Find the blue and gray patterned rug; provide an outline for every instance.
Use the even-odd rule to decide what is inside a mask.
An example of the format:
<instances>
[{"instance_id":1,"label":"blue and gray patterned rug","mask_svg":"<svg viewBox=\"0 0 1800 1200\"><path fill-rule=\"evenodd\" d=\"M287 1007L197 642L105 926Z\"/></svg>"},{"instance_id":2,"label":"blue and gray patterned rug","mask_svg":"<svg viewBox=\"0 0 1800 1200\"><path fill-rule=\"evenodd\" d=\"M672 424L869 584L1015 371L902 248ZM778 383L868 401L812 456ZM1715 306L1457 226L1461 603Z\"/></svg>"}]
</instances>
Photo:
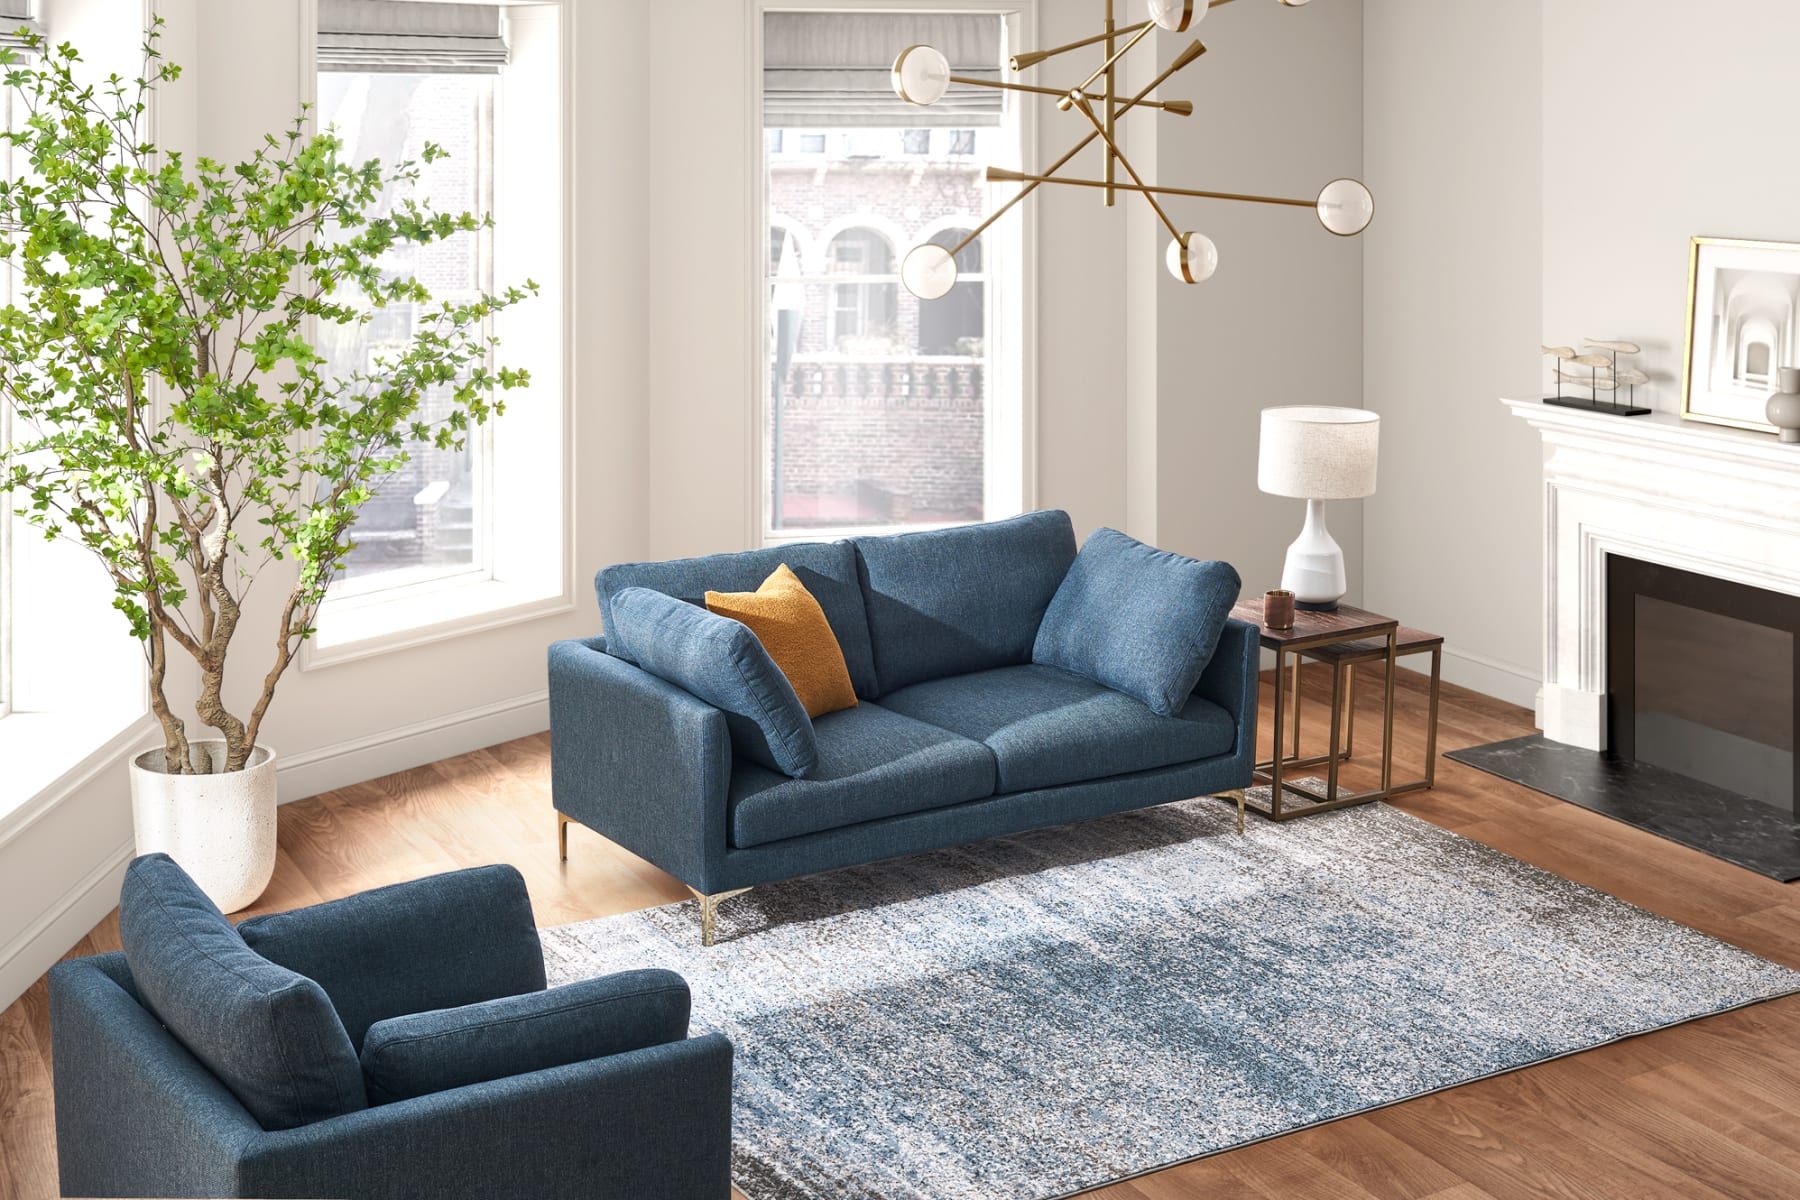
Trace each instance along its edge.
<instances>
[{"instance_id":1,"label":"blue and gray patterned rug","mask_svg":"<svg viewBox=\"0 0 1800 1200\"><path fill-rule=\"evenodd\" d=\"M724 1031L737 1047L735 1182L751 1200L1045 1200L1658 1028L1800 990L1799 974L1379 804L1276 826L1252 817L1247 837L1232 834L1234 811L1216 800L1199 800L758 889L723 905L719 945L703 950L693 902L544 931L552 983L647 965L678 970L693 986L695 1029Z\"/></svg>"}]
</instances>

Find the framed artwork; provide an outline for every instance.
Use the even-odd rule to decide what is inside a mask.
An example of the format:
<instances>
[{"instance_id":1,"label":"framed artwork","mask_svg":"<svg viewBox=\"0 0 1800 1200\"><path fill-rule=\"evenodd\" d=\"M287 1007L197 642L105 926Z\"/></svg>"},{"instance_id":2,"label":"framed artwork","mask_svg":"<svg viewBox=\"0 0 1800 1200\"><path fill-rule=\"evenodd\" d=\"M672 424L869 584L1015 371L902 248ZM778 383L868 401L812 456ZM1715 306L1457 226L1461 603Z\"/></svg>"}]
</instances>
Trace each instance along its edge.
<instances>
[{"instance_id":1,"label":"framed artwork","mask_svg":"<svg viewBox=\"0 0 1800 1200\"><path fill-rule=\"evenodd\" d=\"M1687 333L1681 416L1686 419L1776 434L1764 416L1768 395L1778 387L1777 368L1800 365L1800 244L1695 237L1691 244Z\"/></svg>"}]
</instances>

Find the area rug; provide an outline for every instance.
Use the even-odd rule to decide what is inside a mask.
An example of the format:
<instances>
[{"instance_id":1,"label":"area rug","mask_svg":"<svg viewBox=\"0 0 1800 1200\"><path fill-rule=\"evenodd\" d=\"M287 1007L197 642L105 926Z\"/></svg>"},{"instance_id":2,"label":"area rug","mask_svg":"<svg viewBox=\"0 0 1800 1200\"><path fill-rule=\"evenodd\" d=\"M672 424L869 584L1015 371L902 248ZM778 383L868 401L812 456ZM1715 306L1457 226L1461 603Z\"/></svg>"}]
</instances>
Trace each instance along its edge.
<instances>
[{"instance_id":1,"label":"area rug","mask_svg":"<svg viewBox=\"0 0 1800 1200\"><path fill-rule=\"evenodd\" d=\"M1797 973L1379 804L1274 825L1252 816L1246 837L1234 835L1235 810L1216 800L1198 800L760 888L722 906L719 945L701 948L694 902L543 931L552 983L650 965L678 970L692 985L694 1030L725 1032L736 1046L734 1180L749 1200L1046 1200L1605 1043L1800 990Z\"/></svg>"}]
</instances>

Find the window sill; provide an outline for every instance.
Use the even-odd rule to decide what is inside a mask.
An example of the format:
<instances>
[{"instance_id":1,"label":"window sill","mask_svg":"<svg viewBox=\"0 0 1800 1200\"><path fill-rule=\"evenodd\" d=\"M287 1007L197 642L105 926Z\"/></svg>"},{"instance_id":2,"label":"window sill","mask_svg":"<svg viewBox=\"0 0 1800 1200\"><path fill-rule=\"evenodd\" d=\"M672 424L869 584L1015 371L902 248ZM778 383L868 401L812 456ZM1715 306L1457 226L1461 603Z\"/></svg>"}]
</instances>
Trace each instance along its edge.
<instances>
[{"instance_id":1,"label":"window sill","mask_svg":"<svg viewBox=\"0 0 1800 1200\"><path fill-rule=\"evenodd\" d=\"M0 840L5 841L68 793L106 769L120 770L120 788L124 788L123 761L155 731L156 721L139 707L101 706L95 711L44 713L10 713L0 724Z\"/></svg>"},{"instance_id":2,"label":"window sill","mask_svg":"<svg viewBox=\"0 0 1800 1200\"><path fill-rule=\"evenodd\" d=\"M540 581L535 585L487 579L398 590L389 595L375 594L328 600L320 611L315 635L302 646L300 666L304 672L572 611L575 607L568 590L552 591Z\"/></svg>"}]
</instances>

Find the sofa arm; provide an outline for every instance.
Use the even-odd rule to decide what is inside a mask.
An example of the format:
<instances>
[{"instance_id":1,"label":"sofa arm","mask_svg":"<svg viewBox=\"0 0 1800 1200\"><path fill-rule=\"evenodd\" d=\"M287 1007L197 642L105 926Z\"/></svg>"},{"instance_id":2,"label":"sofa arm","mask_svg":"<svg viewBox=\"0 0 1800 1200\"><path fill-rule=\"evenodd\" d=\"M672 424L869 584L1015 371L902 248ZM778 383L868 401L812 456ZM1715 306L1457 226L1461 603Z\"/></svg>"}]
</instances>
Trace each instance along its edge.
<instances>
[{"instance_id":1,"label":"sofa arm","mask_svg":"<svg viewBox=\"0 0 1800 1200\"><path fill-rule=\"evenodd\" d=\"M716 1034L384 1105L292 1130L263 1134L244 1150L233 1194L250 1197L348 1196L363 1200L410 1200L417 1197L618 1200L729 1200L732 1044Z\"/></svg>"},{"instance_id":2,"label":"sofa arm","mask_svg":"<svg viewBox=\"0 0 1800 1200\"><path fill-rule=\"evenodd\" d=\"M727 796L733 757L724 713L689 693L605 651L600 640L555 642L548 651L553 799L557 811L580 822L701 891L712 892L726 848Z\"/></svg>"},{"instance_id":3,"label":"sofa arm","mask_svg":"<svg viewBox=\"0 0 1800 1200\"><path fill-rule=\"evenodd\" d=\"M201 1064L138 1001L122 952L58 963L49 973L56 1142L62 1196L228 1196L237 1194L235 1169L241 1149L265 1133L226 1087Z\"/></svg>"},{"instance_id":4,"label":"sofa arm","mask_svg":"<svg viewBox=\"0 0 1800 1200\"><path fill-rule=\"evenodd\" d=\"M371 1104L380 1104L674 1042L687 1038L691 1004L690 990L680 975L667 970L645 968L576 982L547 990L444 1010L400 1016L371 1026L359 1056Z\"/></svg>"},{"instance_id":5,"label":"sofa arm","mask_svg":"<svg viewBox=\"0 0 1800 1200\"><path fill-rule=\"evenodd\" d=\"M1259 703L1260 635L1257 627L1235 619L1228 619L1214 653L1195 690L1198 695L1222 708L1232 717L1237 729L1236 757L1254 760Z\"/></svg>"},{"instance_id":6,"label":"sofa arm","mask_svg":"<svg viewBox=\"0 0 1800 1200\"><path fill-rule=\"evenodd\" d=\"M515 867L498 865L446 873L377 889L311 907L248 919L237 927L252 951L319 983L333 1003L353 1043L359 1048L370 1025L400 1015L462 1006L544 989L546 982L542 953L526 883Z\"/></svg>"}]
</instances>

